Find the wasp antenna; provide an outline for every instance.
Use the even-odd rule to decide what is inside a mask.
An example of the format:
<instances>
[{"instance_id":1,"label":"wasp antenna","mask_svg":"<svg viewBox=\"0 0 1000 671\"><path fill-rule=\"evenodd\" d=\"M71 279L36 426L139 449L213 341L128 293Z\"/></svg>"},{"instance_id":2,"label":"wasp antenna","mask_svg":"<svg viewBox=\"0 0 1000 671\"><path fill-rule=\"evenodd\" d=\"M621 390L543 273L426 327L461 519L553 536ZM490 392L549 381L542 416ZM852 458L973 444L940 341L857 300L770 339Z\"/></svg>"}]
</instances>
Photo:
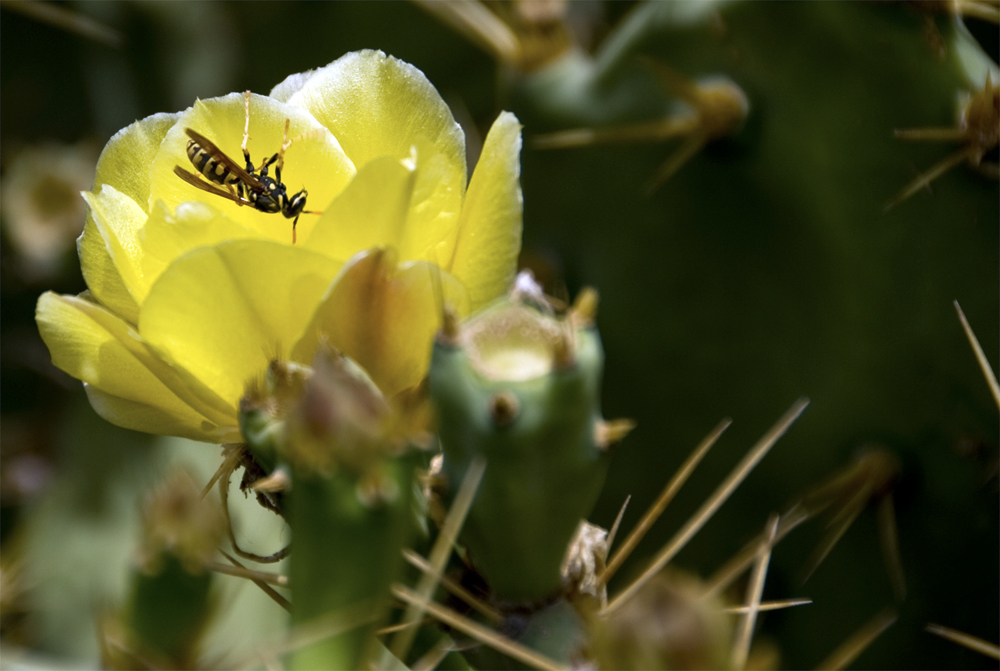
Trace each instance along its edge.
<instances>
[{"instance_id":1,"label":"wasp antenna","mask_svg":"<svg viewBox=\"0 0 1000 671\"><path fill-rule=\"evenodd\" d=\"M249 111L249 107L251 92L250 90L245 90L245 123L241 148L245 156L247 155L247 147L249 136L249 120L250 116Z\"/></svg>"},{"instance_id":2,"label":"wasp antenna","mask_svg":"<svg viewBox=\"0 0 1000 671\"><path fill-rule=\"evenodd\" d=\"M289 138L290 119L286 118L285 122L283 142L278 153L278 167L279 169L283 168L284 155L285 151L289 148L292 142Z\"/></svg>"}]
</instances>

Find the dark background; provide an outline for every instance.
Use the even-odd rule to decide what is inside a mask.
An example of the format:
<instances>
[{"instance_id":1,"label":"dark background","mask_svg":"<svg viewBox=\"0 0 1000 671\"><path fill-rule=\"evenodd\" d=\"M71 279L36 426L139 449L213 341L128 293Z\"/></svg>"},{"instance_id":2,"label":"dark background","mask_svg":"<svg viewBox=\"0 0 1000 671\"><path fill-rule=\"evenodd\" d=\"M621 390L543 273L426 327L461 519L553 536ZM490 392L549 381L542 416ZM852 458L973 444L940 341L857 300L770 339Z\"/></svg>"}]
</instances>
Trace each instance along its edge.
<instances>
[{"instance_id":1,"label":"dark background","mask_svg":"<svg viewBox=\"0 0 1000 671\"><path fill-rule=\"evenodd\" d=\"M375 47L415 65L436 85L468 132L484 134L500 109L513 109L523 121L524 258L555 277L554 290L595 286L602 294L599 322L606 349L604 415L635 417L639 428L621 445L593 520L608 527L627 493L633 497L624 528L629 527L703 435L726 415L735 422L620 575L627 577L675 531L751 445L799 395L811 397L812 405L745 484L673 563L706 577L788 504L849 462L860 447L876 444L898 456L901 468L894 495L909 597L897 606L900 620L854 663L856 668L996 668L995 662L922 632L934 621L996 642L1000 607L997 475L998 413L950 304L958 298L995 368L1000 320L997 184L961 167L885 215L881 206L916 174L946 156L954 147L895 140L891 129L954 124L954 94L962 87L949 56L934 55L928 31L948 35L947 17L902 5L751 3L726 11L724 37L688 28L652 31L636 49L693 76L722 72L741 85L751 101L751 114L740 136L708 147L651 196L644 187L674 146L660 142L544 152L532 148L531 135L569 125L542 105L514 74L412 4L402 3L99 3L60 4L117 30L121 44L110 46L0 7L0 165L6 173L19 152L42 143L91 141L98 147L131 121L236 90L266 93L289 74L327 64L349 50ZM150 438L114 429L94 418L78 384L52 368L33 323L34 302L44 289L74 294L84 289L74 254L45 279L32 276L3 237L0 293L3 488L0 550L8 554L30 512L69 476L81 482L96 516L102 513L99 482L121 473L148 448ZM813 605L763 617L759 637L777 643L783 668L812 667L893 598L879 549L877 517L868 507L805 586L796 577L823 527L814 521L776 548L764 597L809 596ZM598 37L612 29L632 4L587 5ZM5 640L44 647L21 620L3 619ZM988 40L995 59L996 26L972 24ZM27 469L35 478L10 480Z\"/></svg>"}]
</instances>

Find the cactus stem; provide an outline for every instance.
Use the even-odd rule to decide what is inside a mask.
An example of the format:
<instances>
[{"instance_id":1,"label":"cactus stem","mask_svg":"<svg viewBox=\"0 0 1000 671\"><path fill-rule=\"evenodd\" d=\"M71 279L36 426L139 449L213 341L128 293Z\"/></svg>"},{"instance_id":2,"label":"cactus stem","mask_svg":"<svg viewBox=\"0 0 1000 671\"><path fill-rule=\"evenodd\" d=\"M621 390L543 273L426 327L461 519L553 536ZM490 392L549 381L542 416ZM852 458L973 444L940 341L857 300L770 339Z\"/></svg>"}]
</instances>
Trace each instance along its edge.
<instances>
[{"instance_id":1,"label":"cactus stem","mask_svg":"<svg viewBox=\"0 0 1000 671\"><path fill-rule=\"evenodd\" d=\"M925 628L926 631L956 643L981 654L1000 660L1000 646L971 635L940 625L932 623L928 623Z\"/></svg>"},{"instance_id":2,"label":"cactus stem","mask_svg":"<svg viewBox=\"0 0 1000 671\"><path fill-rule=\"evenodd\" d=\"M896 621L898 616L893 609L888 608L881 611L868 622L851 635L826 658L817 666L817 670L826 670L833 671L846 668L865 650L890 626Z\"/></svg>"},{"instance_id":3,"label":"cactus stem","mask_svg":"<svg viewBox=\"0 0 1000 671\"><path fill-rule=\"evenodd\" d=\"M758 442L704 503L700 508L662 549L646 571L603 609L602 614L607 614L616 610L632 597L675 556L704 525L738 487L776 442L807 407L808 399L800 398Z\"/></svg>"},{"instance_id":4,"label":"cactus stem","mask_svg":"<svg viewBox=\"0 0 1000 671\"><path fill-rule=\"evenodd\" d=\"M790 599L762 602L757 607L757 612L765 612L777 610L803 605L813 604L812 599L806 598L794 598ZM730 614L743 614L749 612L751 606L743 605L724 608L723 612Z\"/></svg>"},{"instance_id":5,"label":"cactus stem","mask_svg":"<svg viewBox=\"0 0 1000 671\"><path fill-rule=\"evenodd\" d=\"M416 605L437 620L454 628L504 654L533 668L543 671L568 671L569 667L563 665L536 651L519 644L511 639L457 613L446 607L427 599L421 599L416 593L402 585L396 584L392 588L393 595L408 604Z\"/></svg>"},{"instance_id":6,"label":"cactus stem","mask_svg":"<svg viewBox=\"0 0 1000 671\"><path fill-rule=\"evenodd\" d=\"M765 530L765 539L759 546L754 570L747 588L747 611L743 613L734 643L731 655L731 665L734 669L741 670L745 667L760 606L765 579L779 520L778 515L772 513Z\"/></svg>"},{"instance_id":7,"label":"cactus stem","mask_svg":"<svg viewBox=\"0 0 1000 671\"><path fill-rule=\"evenodd\" d=\"M982 348L957 300L955 300L954 305L966 336L972 348L995 401L1000 410L1000 385L986 356Z\"/></svg>"},{"instance_id":8,"label":"cactus stem","mask_svg":"<svg viewBox=\"0 0 1000 671\"><path fill-rule=\"evenodd\" d=\"M482 600L478 598L448 576L438 573L436 577L445 588L453 595L481 614L495 623L500 624L504 618L498 611ZM403 555L407 562L422 572L431 573L435 570L427 560L412 550L403 550Z\"/></svg>"},{"instance_id":9,"label":"cactus stem","mask_svg":"<svg viewBox=\"0 0 1000 671\"><path fill-rule=\"evenodd\" d=\"M608 421L597 421L594 426L594 441L597 447L604 450L620 442L635 428L636 424L632 419L617 419Z\"/></svg>"},{"instance_id":10,"label":"cactus stem","mask_svg":"<svg viewBox=\"0 0 1000 671\"><path fill-rule=\"evenodd\" d=\"M606 584L624 562L651 527L664 511L666 507L689 477L705 455L731 423L731 419L725 418L703 439L666 485L658 498L646 512L619 549L615 553L609 562L601 577L601 581Z\"/></svg>"},{"instance_id":11,"label":"cactus stem","mask_svg":"<svg viewBox=\"0 0 1000 671\"><path fill-rule=\"evenodd\" d=\"M464 477L455 500L431 551L429 562L431 571L425 571L418 584L415 593L421 601L427 601L432 595L468 512L486 469L486 460L478 456L471 463ZM389 650L399 659L405 659L417 630L411 627L400 632L394 638ZM401 623L416 623L423 615L422 609L411 603L405 613Z\"/></svg>"}]
</instances>

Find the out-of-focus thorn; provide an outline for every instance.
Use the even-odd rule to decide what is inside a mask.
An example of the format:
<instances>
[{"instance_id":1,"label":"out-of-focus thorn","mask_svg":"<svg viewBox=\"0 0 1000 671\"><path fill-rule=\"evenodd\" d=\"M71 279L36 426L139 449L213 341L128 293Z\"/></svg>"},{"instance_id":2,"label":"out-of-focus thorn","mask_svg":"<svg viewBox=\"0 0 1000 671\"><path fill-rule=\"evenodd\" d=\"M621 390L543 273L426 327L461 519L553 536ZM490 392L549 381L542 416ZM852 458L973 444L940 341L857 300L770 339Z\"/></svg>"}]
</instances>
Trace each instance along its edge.
<instances>
[{"instance_id":1,"label":"out-of-focus thorn","mask_svg":"<svg viewBox=\"0 0 1000 671\"><path fill-rule=\"evenodd\" d=\"M954 305L963 328L972 348L999 410L1000 408L1000 385L984 352L968 321L957 300L955 300Z\"/></svg>"},{"instance_id":2,"label":"out-of-focus thorn","mask_svg":"<svg viewBox=\"0 0 1000 671\"><path fill-rule=\"evenodd\" d=\"M108 46L114 48L119 48L123 42L121 33L83 14L67 9L62 3L44 2L37 0L0 0L0 8L13 11L38 21Z\"/></svg>"},{"instance_id":3,"label":"out-of-focus thorn","mask_svg":"<svg viewBox=\"0 0 1000 671\"><path fill-rule=\"evenodd\" d=\"M988 72L983 88L971 94L963 108L957 124L951 128L925 128L894 130L895 137L908 140L963 142L964 146L915 178L884 206L883 211L887 212L913 195L949 170L965 162L972 168L992 179L1000 170L991 163L983 162L983 157L1000 144L1000 85L993 83Z\"/></svg>"},{"instance_id":4,"label":"out-of-focus thorn","mask_svg":"<svg viewBox=\"0 0 1000 671\"><path fill-rule=\"evenodd\" d=\"M846 668L863 652L890 626L897 620L897 613L892 609L885 609L878 614L849 637L824 660L817 666L817 670L825 670L834 671Z\"/></svg>"},{"instance_id":5,"label":"out-of-focus thorn","mask_svg":"<svg viewBox=\"0 0 1000 671\"><path fill-rule=\"evenodd\" d=\"M514 63L518 60L520 49L518 38L510 27L482 3L477 0L413 0L416 4L489 53L496 60L507 63Z\"/></svg>"},{"instance_id":6,"label":"out-of-focus thorn","mask_svg":"<svg viewBox=\"0 0 1000 671\"><path fill-rule=\"evenodd\" d=\"M594 427L594 440L596 445L603 450L611 446L620 442L635 428L636 424L634 420L624 418L620 419L605 421L598 421Z\"/></svg>"},{"instance_id":7,"label":"out-of-focus thorn","mask_svg":"<svg viewBox=\"0 0 1000 671\"><path fill-rule=\"evenodd\" d=\"M926 631L956 643L981 654L1000 660L1000 646L959 631L933 623L929 623L925 628Z\"/></svg>"}]
</instances>

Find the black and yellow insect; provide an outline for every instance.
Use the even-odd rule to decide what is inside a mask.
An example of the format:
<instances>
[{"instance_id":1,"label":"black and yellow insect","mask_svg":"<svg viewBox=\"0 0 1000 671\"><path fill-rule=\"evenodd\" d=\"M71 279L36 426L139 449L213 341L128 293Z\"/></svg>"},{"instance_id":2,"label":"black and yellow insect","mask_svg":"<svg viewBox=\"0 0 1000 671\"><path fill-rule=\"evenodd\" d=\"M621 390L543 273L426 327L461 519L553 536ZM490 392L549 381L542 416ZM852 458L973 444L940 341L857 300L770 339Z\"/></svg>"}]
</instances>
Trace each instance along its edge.
<instances>
[{"instance_id":1,"label":"black and yellow insect","mask_svg":"<svg viewBox=\"0 0 1000 671\"><path fill-rule=\"evenodd\" d=\"M246 95L247 123L245 127L242 147L246 168L241 167L207 138L191 128L184 128L189 139L187 146L187 156L204 179L178 166L173 167L175 174L192 186L235 202L239 205L248 205L259 211L267 213L282 213L286 218L293 219L293 245L296 240L296 225L301 214L321 214L320 212L304 210L308 191L304 189L290 196L281 178L284 151L292 144L287 139L289 121L285 126L285 140L280 150L255 169L246 146L248 137L249 113L249 90ZM275 173L273 178L267 174L271 165L275 165Z\"/></svg>"}]
</instances>

